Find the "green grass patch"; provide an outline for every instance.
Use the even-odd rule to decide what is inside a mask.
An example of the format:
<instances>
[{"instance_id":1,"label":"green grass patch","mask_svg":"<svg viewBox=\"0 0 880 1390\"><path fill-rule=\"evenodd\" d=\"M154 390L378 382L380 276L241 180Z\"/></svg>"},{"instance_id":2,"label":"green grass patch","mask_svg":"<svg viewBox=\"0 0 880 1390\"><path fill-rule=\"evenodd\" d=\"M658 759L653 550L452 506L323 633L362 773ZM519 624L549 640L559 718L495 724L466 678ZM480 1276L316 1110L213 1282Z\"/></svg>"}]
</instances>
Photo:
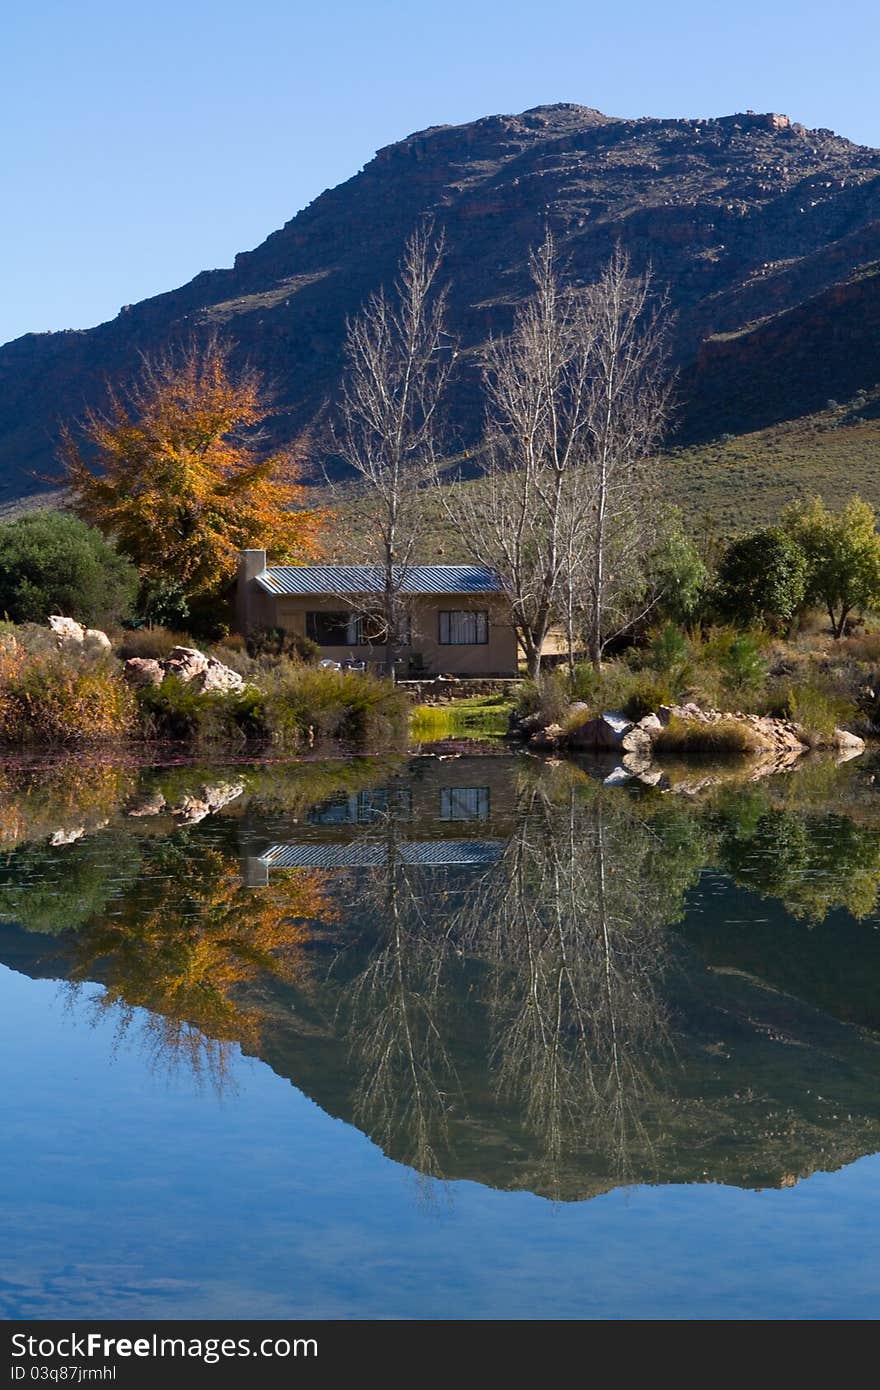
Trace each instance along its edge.
<instances>
[{"instance_id":1,"label":"green grass patch","mask_svg":"<svg viewBox=\"0 0 880 1390\"><path fill-rule=\"evenodd\" d=\"M459 700L449 705L418 705L413 708L410 720L410 736L416 742L430 742L453 738L474 738L501 737L506 734L513 701L504 696L485 696Z\"/></svg>"}]
</instances>

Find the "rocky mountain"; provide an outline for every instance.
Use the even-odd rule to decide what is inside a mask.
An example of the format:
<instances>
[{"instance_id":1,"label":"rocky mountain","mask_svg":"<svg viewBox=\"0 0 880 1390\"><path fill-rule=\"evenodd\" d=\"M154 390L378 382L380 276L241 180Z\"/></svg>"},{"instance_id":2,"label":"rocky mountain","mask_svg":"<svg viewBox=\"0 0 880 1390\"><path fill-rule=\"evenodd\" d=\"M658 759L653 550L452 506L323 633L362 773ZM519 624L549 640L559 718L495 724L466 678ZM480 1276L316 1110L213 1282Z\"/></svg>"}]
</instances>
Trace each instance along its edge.
<instances>
[{"instance_id":1,"label":"rocky mountain","mask_svg":"<svg viewBox=\"0 0 880 1390\"><path fill-rule=\"evenodd\" d=\"M41 489L51 471L57 422L100 400L106 378L123 379L136 367L138 353L219 328L268 375L276 393L275 435L280 442L298 433L333 398L345 321L374 287L391 279L401 244L419 218L430 213L447 236L452 325L470 349L509 324L512 307L526 289L526 255L550 222L575 277L587 283L619 240L639 267L651 261L659 283L668 285L676 316L674 351L679 374L678 440L696 441L793 417L874 386L880 377L880 151L852 143L827 129L810 130L780 115L747 113L706 120L616 119L584 106L564 104L423 131L379 151L358 175L319 197L255 250L238 255L232 268L204 272L181 288L121 310L116 319L89 330L24 336L0 349L0 500ZM465 441L476 433L479 413L472 354L467 353L450 412Z\"/></svg>"}]
</instances>

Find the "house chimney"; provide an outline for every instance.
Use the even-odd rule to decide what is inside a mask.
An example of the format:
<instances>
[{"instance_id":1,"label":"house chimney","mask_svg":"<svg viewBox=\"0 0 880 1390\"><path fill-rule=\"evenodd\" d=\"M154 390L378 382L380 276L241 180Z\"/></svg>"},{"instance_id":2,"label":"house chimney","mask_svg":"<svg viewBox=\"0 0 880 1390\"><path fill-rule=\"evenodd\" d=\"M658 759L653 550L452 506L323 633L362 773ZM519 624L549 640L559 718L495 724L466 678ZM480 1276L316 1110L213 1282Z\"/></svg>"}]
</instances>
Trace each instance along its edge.
<instances>
[{"instance_id":1,"label":"house chimney","mask_svg":"<svg viewBox=\"0 0 880 1390\"><path fill-rule=\"evenodd\" d=\"M262 549L246 549L240 552L236 581L235 602L236 623L239 630L246 635L253 625L254 600L258 597L259 590L255 593L254 580L266 570L266 551Z\"/></svg>"},{"instance_id":2,"label":"house chimney","mask_svg":"<svg viewBox=\"0 0 880 1390\"><path fill-rule=\"evenodd\" d=\"M238 576L239 582L247 582L266 570L266 551L262 549L244 549L240 554L238 569Z\"/></svg>"}]
</instances>

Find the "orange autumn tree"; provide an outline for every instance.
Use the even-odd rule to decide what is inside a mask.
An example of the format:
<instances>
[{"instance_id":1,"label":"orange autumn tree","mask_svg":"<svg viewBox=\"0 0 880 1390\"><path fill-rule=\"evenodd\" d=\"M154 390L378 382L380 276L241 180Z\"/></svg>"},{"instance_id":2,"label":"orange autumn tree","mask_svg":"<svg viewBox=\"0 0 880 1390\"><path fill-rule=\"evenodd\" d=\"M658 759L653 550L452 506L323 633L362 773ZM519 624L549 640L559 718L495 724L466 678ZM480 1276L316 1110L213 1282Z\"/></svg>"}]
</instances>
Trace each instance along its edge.
<instances>
[{"instance_id":1,"label":"orange autumn tree","mask_svg":"<svg viewBox=\"0 0 880 1390\"><path fill-rule=\"evenodd\" d=\"M109 536L138 567L145 587L174 582L187 599L215 597L233 578L239 550L257 545L285 563L305 562L320 555L320 532L327 514L303 506L305 490L297 481L297 463L291 452L265 453L261 427L270 413L260 376L253 368L233 369L228 346L216 337L145 361L140 377L126 393L111 389L105 410L89 412L83 423L84 451L69 428L62 433L62 458L75 512Z\"/></svg>"}]
</instances>

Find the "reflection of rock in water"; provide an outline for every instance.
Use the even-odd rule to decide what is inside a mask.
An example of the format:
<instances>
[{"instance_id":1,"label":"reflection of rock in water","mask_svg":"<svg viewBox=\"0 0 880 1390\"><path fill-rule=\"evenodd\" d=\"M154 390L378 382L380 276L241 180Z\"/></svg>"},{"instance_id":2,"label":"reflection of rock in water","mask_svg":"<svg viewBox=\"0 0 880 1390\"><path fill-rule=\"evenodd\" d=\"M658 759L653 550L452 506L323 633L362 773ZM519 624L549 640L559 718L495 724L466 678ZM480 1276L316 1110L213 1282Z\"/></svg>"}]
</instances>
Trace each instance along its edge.
<instances>
[{"instance_id":1,"label":"reflection of rock in water","mask_svg":"<svg viewBox=\"0 0 880 1390\"><path fill-rule=\"evenodd\" d=\"M177 1062L223 1085L233 1045L261 1057L330 1112L355 1122L391 1155L427 1173L576 1200L624 1181L716 1181L785 1186L817 1167L833 1167L880 1147L879 1051L875 1037L846 1022L853 1017L876 1027L866 983L880 976L877 933L847 921L809 930L782 910L761 935L754 892L773 894L815 923L840 904L867 912L875 900L880 851L874 826L807 806L781 805L763 788L740 789L706 804L645 794L639 799L601 786L569 765L550 767L497 759L486 773L475 758L425 767L378 786L361 780L286 819L283 804L264 817L238 793L229 812L185 826L133 818L68 844L19 849L0 878L0 909L33 929L1 928L4 958L21 970L105 983L104 1007L125 1027L145 1019L144 1042L162 1066ZM682 926L677 923L686 890L705 863L718 864L745 887L715 875ZM150 794L126 789L126 806L146 809ZM68 931L50 940L61 902ZM177 805L186 793L175 785L161 805Z\"/></svg>"}]
</instances>

